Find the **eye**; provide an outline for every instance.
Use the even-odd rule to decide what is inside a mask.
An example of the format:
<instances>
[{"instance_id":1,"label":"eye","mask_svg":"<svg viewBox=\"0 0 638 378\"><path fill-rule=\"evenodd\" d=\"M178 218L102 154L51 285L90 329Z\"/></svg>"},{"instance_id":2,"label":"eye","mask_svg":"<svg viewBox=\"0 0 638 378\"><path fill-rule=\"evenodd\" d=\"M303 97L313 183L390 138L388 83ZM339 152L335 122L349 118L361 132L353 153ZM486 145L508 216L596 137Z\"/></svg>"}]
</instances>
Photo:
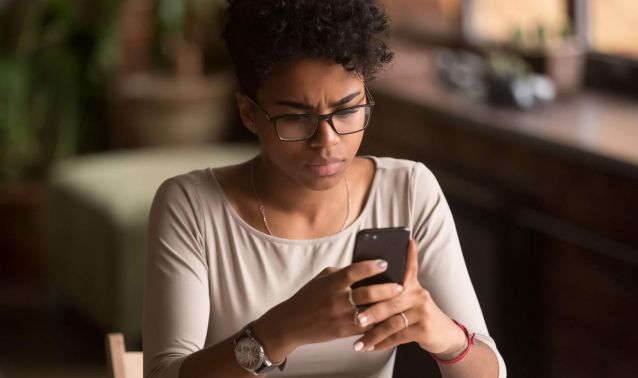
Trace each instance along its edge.
<instances>
[{"instance_id":1,"label":"eye","mask_svg":"<svg viewBox=\"0 0 638 378\"><path fill-rule=\"evenodd\" d=\"M334 114L334 116L342 118L346 118L352 115L357 113L359 109L344 109Z\"/></svg>"},{"instance_id":2,"label":"eye","mask_svg":"<svg viewBox=\"0 0 638 378\"><path fill-rule=\"evenodd\" d=\"M282 119L283 120L287 122L292 122L303 121L307 120L310 116L306 114L292 114L290 115L286 115L281 117Z\"/></svg>"}]
</instances>

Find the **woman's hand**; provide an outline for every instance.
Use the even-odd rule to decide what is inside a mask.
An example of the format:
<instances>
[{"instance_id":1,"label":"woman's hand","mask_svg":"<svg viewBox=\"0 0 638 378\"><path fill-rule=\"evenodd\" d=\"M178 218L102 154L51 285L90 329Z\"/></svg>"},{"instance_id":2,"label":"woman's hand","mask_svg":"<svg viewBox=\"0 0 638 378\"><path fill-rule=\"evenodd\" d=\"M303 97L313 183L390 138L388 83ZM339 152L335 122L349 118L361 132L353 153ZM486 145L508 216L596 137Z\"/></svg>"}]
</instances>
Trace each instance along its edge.
<instances>
[{"instance_id":1,"label":"woman's hand","mask_svg":"<svg viewBox=\"0 0 638 378\"><path fill-rule=\"evenodd\" d=\"M400 295L374 304L359 314L359 322L361 327L367 327L373 324L373 329L367 329L365 333L354 345L355 350L367 351L372 350L382 350L413 341L418 343L423 349L444 359L450 359L461 353L465 349L467 341L464 333L447 315L440 310L427 290L421 287L417 277L418 271L418 264L415 241L411 240L408 247L407 256L407 263L404 281L404 290Z\"/></svg>"},{"instance_id":2,"label":"woman's hand","mask_svg":"<svg viewBox=\"0 0 638 378\"><path fill-rule=\"evenodd\" d=\"M387 269L387 263L382 260L370 260L353 264L341 269L330 267L325 269L305 285L293 296L270 310L254 323L254 333L265 345L270 358L274 361L281 360L299 346L307 344L327 341L361 334L373 326L362 327L355 323L355 307L350 300L350 296L357 305L390 300L399 294L402 286L393 283L368 286L351 290L349 286L358 281L376 275Z\"/></svg>"}]
</instances>

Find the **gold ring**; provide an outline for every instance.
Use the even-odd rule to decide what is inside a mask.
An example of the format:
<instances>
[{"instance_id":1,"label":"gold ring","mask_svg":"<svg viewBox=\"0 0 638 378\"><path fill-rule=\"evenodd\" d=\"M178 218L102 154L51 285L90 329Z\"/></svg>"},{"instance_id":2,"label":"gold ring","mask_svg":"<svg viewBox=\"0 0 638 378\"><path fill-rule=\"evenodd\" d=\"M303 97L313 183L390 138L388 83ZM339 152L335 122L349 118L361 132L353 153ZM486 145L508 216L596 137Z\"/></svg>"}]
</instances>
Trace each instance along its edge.
<instances>
[{"instance_id":1,"label":"gold ring","mask_svg":"<svg viewBox=\"0 0 638 378\"><path fill-rule=\"evenodd\" d=\"M351 289L348 293L348 299L350 303L351 303L353 307L357 307L356 303L354 302L352 294L352 290Z\"/></svg>"},{"instance_id":2,"label":"gold ring","mask_svg":"<svg viewBox=\"0 0 638 378\"><path fill-rule=\"evenodd\" d=\"M403 319L405 326L406 330L409 326L409 323L407 318L405 314L402 312L399 314Z\"/></svg>"}]
</instances>

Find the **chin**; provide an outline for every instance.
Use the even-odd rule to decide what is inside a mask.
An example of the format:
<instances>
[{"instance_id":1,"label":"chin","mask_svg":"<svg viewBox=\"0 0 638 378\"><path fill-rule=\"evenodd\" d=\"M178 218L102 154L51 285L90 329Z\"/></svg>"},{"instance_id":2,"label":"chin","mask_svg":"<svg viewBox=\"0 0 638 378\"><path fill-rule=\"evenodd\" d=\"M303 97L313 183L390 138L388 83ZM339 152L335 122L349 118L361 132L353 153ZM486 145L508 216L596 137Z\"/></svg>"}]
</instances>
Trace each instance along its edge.
<instances>
[{"instance_id":1,"label":"chin","mask_svg":"<svg viewBox=\"0 0 638 378\"><path fill-rule=\"evenodd\" d=\"M306 186L314 190L323 191L331 189L338 185L342 182L342 174L337 177L324 178L316 179L307 183Z\"/></svg>"},{"instance_id":2,"label":"chin","mask_svg":"<svg viewBox=\"0 0 638 378\"><path fill-rule=\"evenodd\" d=\"M343 182L344 171L341 170L331 175L323 175L305 174L299 181L303 183L307 187L319 191L328 190L338 185Z\"/></svg>"}]
</instances>

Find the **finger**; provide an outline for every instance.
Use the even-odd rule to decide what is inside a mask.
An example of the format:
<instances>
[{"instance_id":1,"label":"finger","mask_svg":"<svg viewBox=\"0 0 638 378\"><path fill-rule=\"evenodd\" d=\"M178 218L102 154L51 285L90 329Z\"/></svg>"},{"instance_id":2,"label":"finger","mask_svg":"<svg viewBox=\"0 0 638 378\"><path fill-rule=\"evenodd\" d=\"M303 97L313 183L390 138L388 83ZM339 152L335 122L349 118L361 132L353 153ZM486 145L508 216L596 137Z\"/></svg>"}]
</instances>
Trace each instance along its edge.
<instances>
[{"instance_id":1,"label":"finger","mask_svg":"<svg viewBox=\"0 0 638 378\"><path fill-rule=\"evenodd\" d=\"M400 331L388 337L375 345L370 346L373 350L380 351L393 348L399 345L411 342L414 340L413 330L406 330Z\"/></svg>"},{"instance_id":2,"label":"finger","mask_svg":"<svg viewBox=\"0 0 638 378\"><path fill-rule=\"evenodd\" d=\"M416 243L412 238L409 242L407 250L406 269L404 277L404 285L411 280L417 279L419 267L416 248Z\"/></svg>"},{"instance_id":3,"label":"finger","mask_svg":"<svg viewBox=\"0 0 638 378\"><path fill-rule=\"evenodd\" d=\"M367 260L352 264L334 273L335 279L335 283L340 287L348 287L357 282L366 278L374 276L386 270L387 268L387 263L383 260Z\"/></svg>"},{"instance_id":4,"label":"finger","mask_svg":"<svg viewBox=\"0 0 638 378\"><path fill-rule=\"evenodd\" d=\"M321 271L316 277L322 277L340 270L336 267L327 267Z\"/></svg>"},{"instance_id":5,"label":"finger","mask_svg":"<svg viewBox=\"0 0 638 378\"><path fill-rule=\"evenodd\" d=\"M352 345L356 349L363 350L371 348L377 351L380 347L379 344L387 340L387 344L391 344L403 341L410 337L411 334L410 329L410 319L414 322L417 317L413 311L407 311L403 313L405 318L400 314L396 314L387 319L370 330L364 333L365 334ZM406 325L406 318L407 320L407 328Z\"/></svg>"},{"instance_id":6,"label":"finger","mask_svg":"<svg viewBox=\"0 0 638 378\"><path fill-rule=\"evenodd\" d=\"M348 324L345 324L345 329L344 333L339 336L342 337L349 337L361 335L366 332L372 330L374 327L374 325L370 325L364 328L362 328L358 325L354 323L352 317L350 317L349 322Z\"/></svg>"},{"instance_id":7,"label":"finger","mask_svg":"<svg viewBox=\"0 0 638 378\"><path fill-rule=\"evenodd\" d=\"M366 308L358 314L358 322L362 327L371 324L381 323L392 316L401 312L409 310L411 306L409 300L403 296L399 296L376 303Z\"/></svg>"},{"instance_id":8,"label":"finger","mask_svg":"<svg viewBox=\"0 0 638 378\"><path fill-rule=\"evenodd\" d=\"M344 329L347 333L340 336L341 337L345 337L357 335L361 335L366 332L372 329L374 326L373 324L363 327L358 323L357 316L361 309L355 308L350 307L347 311L344 312L344 316L340 317L336 323Z\"/></svg>"},{"instance_id":9,"label":"finger","mask_svg":"<svg viewBox=\"0 0 638 378\"><path fill-rule=\"evenodd\" d=\"M379 284L356 288L352 290L352 298L356 305L370 304L386 300L395 297L403 291L403 286L395 283L388 283L384 284Z\"/></svg>"}]
</instances>

